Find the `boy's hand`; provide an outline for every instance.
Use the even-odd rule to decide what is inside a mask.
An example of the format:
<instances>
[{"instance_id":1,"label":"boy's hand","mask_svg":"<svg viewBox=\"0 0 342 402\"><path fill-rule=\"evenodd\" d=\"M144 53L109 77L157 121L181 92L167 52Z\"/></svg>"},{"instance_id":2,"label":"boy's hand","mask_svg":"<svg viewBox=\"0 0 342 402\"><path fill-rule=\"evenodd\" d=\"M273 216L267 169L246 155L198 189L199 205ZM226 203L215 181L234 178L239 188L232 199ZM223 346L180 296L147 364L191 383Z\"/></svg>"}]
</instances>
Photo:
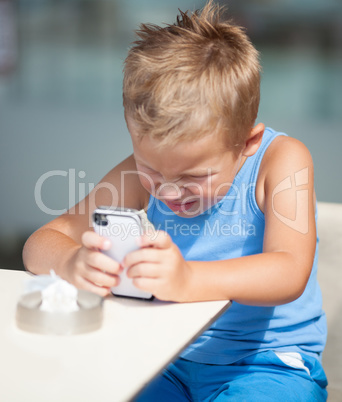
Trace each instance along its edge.
<instances>
[{"instance_id":1,"label":"boy's hand","mask_svg":"<svg viewBox=\"0 0 342 402\"><path fill-rule=\"evenodd\" d=\"M158 231L154 239L152 239L147 235L142 236L141 249L132 252L127 255L123 262L124 266L128 268L127 275L133 279L134 285L138 288L149 292L159 299L173 301L185 301L188 299L187 292L187 287L190 280L191 270L189 266L182 256L178 248L172 241L170 237L166 232Z\"/></svg>"},{"instance_id":2,"label":"boy's hand","mask_svg":"<svg viewBox=\"0 0 342 402\"><path fill-rule=\"evenodd\" d=\"M119 284L120 280L119 275L122 270L120 264L102 253L101 250L108 250L111 246L110 241L91 231L87 231L82 236L82 245L70 259L65 272L66 279L80 289L84 289L92 292L104 297L110 293L110 288Z\"/></svg>"}]
</instances>

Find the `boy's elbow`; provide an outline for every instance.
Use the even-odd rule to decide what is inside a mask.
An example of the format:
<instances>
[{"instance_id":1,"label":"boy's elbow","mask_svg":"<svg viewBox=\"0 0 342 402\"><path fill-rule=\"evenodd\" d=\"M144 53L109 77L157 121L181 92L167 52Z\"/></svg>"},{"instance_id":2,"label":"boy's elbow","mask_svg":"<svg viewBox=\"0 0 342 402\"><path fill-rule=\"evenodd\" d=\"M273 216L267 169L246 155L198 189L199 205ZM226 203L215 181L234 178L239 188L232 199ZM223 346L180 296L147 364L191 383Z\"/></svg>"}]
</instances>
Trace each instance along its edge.
<instances>
[{"instance_id":1,"label":"boy's elbow","mask_svg":"<svg viewBox=\"0 0 342 402\"><path fill-rule=\"evenodd\" d=\"M296 290L291 296L289 302L292 302L296 300L301 297L305 290L306 286L306 285L304 286L299 286Z\"/></svg>"},{"instance_id":2,"label":"boy's elbow","mask_svg":"<svg viewBox=\"0 0 342 402\"><path fill-rule=\"evenodd\" d=\"M39 263L42 259L42 253L43 247L41 243L40 233L41 229L38 230L31 234L26 241L23 247L22 254L22 260L25 270L34 274L39 274Z\"/></svg>"},{"instance_id":3,"label":"boy's elbow","mask_svg":"<svg viewBox=\"0 0 342 402\"><path fill-rule=\"evenodd\" d=\"M26 241L23 247L22 254L22 259L25 270L30 272L35 273L34 270L30 269L30 260L32 237L34 235L31 235Z\"/></svg>"},{"instance_id":4,"label":"boy's elbow","mask_svg":"<svg viewBox=\"0 0 342 402\"><path fill-rule=\"evenodd\" d=\"M304 293L306 286L292 286L283 296L282 298L278 298L278 301L274 304L277 305L282 305L287 304L293 302L299 298L300 298L303 293Z\"/></svg>"},{"instance_id":5,"label":"boy's elbow","mask_svg":"<svg viewBox=\"0 0 342 402\"><path fill-rule=\"evenodd\" d=\"M307 286L311 271L312 267L310 265L310 268L306 271L309 272L301 275L300 275L295 284L291 283L290 284L291 290L289 300L288 302L292 302L296 300L301 297L305 290Z\"/></svg>"}]
</instances>

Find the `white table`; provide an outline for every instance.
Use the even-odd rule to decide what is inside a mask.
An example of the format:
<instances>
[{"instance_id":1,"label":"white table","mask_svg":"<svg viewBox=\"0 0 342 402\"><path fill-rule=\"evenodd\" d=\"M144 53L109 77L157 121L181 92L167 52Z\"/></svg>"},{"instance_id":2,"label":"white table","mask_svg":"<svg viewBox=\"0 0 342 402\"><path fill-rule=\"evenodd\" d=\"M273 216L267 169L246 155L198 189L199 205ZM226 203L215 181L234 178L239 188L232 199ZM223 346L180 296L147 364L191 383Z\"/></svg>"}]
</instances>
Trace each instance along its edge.
<instances>
[{"instance_id":1,"label":"white table","mask_svg":"<svg viewBox=\"0 0 342 402\"><path fill-rule=\"evenodd\" d=\"M123 298L107 297L104 303L104 320L101 329L87 334L67 336L57 336L28 333L17 328L15 319L16 305L22 291L24 281L30 278L28 273L20 271L0 270L0 400L8 402L62 402L129 401L152 379L223 312L229 307L230 301L222 301L178 304L158 301L149 302Z\"/></svg>"}]
</instances>

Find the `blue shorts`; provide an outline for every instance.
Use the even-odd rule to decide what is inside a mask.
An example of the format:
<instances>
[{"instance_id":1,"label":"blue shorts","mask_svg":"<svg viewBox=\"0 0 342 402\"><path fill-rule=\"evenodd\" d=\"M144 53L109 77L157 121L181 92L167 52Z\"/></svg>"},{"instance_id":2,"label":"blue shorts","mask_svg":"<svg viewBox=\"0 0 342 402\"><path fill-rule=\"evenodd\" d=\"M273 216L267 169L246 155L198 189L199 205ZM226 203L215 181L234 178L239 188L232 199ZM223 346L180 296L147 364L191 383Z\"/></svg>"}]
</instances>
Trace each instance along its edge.
<instances>
[{"instance_id":1,"label":"blue shorts","mask_svg":"<svg viewBox=\"0 0 342 402\"><path fill-rule=\"evenodd\" d=\"M186 401L234 401L273 402L326 401L327 397L327 380L323 369L318 360L310 356L302 355L305 366L310 370L310 376L306 370L292 368L284 363L271 351L266 351L249 356L229 365L215 365L192 362L181 358L171 365L158 377L142 391L135 401L140 402L145 402L161 401L165 402Z\"/></svg>"}]
</instances>

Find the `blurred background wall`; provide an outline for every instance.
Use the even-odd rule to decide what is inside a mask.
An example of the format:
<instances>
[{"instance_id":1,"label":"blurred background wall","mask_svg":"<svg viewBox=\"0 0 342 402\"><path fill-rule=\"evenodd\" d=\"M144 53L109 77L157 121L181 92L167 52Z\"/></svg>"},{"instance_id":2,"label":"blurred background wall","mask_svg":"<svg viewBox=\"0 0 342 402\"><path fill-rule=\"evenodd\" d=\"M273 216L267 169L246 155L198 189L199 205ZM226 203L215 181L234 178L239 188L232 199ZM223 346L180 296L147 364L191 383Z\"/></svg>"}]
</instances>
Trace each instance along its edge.
<instances>
[{"instance_id":1,"label":"blurred background wall","mask_svg":"<svg viewBox=\"0 0 342 402\"><path fill-rule=\"evenodd\" d=\"M131 152L131 146L124 120L121 96L123 62L130 44L134 39L134 32L141 22L173 23L179 6L182 10L202 8L206 1L194 0L55 0L0 0L0 267L21 269L21 247L29 234L67 208L82 198L103 175ZM342 170L342 4L340 0L222 0L235 20L245 26L249 35L260 53L263 68L261 105L258 120L303 141L311 151L316 169L316 193L319 201L342 202L341 174Z\"/></svg>"}]
</instances>

